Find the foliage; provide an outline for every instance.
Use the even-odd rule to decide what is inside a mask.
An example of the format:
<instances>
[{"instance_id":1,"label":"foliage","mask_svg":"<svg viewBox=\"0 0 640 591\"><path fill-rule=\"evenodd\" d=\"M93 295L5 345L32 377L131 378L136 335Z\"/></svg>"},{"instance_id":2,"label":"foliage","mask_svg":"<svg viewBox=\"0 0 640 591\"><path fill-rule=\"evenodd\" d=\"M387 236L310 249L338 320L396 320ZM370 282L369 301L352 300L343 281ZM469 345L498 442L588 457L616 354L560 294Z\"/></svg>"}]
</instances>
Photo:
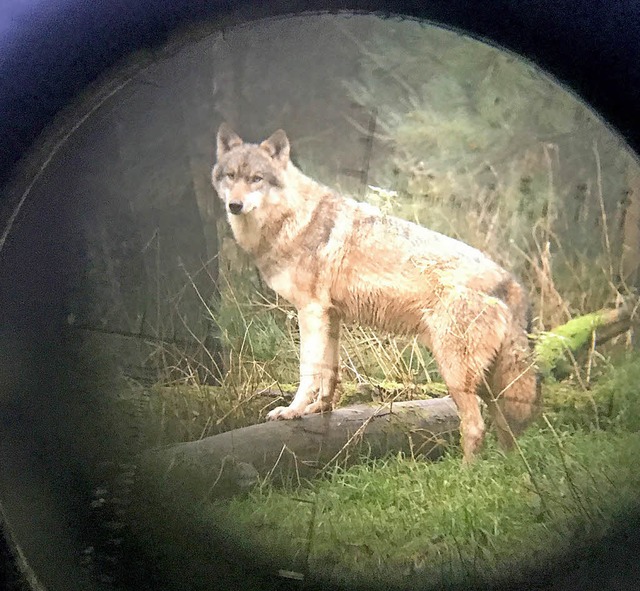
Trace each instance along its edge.
<instances>
[{"instance_id":1,"label":"foliage","mask_svg":"<svg viewBox=\"0 0 640 591\"><path fill-rule=\"evenodd\" d=\"M636 432L640 431L640 405L635 387L640 381L640 365L636 356L619 359L601 370L603 373L597 380L594 387L586 389L575 380L546 384L544 392L545 396L545 407L549 420L559 429L603 430Z\"/></svg>"}]
</instances>

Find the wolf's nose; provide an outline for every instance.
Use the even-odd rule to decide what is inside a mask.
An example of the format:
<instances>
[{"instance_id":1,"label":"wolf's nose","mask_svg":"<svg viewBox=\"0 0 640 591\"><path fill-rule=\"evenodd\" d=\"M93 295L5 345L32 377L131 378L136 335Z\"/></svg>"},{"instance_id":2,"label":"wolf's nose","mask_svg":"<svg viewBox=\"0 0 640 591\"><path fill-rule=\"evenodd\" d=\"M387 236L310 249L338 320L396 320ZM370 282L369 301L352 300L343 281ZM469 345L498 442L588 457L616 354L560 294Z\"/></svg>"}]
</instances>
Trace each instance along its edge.
<instances>
[{"instance_id":1,"label":"wolf's nose","mask_svg":"<svg viewBox=\"0 0 640 591\"><path fill-rule=\"evenodd\" d=\"M232 214L237 215L241 213L243 206L244 205L240 202L230 202L228 205L229 212Z\"/></svg>"}]
</instances>

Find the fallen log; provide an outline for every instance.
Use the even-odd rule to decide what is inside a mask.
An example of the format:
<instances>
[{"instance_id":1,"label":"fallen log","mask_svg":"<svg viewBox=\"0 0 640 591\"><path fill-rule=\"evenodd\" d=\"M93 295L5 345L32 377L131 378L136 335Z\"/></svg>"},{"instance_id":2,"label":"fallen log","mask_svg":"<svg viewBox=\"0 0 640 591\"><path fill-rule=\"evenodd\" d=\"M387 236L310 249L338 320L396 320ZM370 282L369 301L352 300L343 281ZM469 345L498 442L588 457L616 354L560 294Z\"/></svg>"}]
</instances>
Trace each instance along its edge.
<instances>
[{"instance_id":1,"label":"fallen log","mask_svg":"<svg viewBox=\"0 0 640 591\"><path fill-rule=\"evenodd\" d=\"M380 458L391 450L433 459L439 457L452 437L457 440L459 421L455 405L449 397L437 399L379 404L374 406L364 405L338 409L330 413L305 416L297 420L268 422L226 432L197 441L168 446L146 452L139 463L138 481L161 482L166 494L172 495L168 487L175 486L180 493L199 499L232 495L247 489L266 476L277 483L313 478L334 465L346 467L366 458Z\"/></svg>"},{"instance_id":2,"label":"fallen log","mask_svg":"<svg viewBox=\"0 0 640 591\"><path fill-rule=\"evenodd\" d=\"M535 347L537 366L543 379L553 379L560 380L570 374L574 367L574 360L578 358L593 346L602 344L630 330L638 308L638 300L634 297L627 297L615 308L607 308L574 318L563 324L547 332L543 332L537 335Z\"/></svg>"},{"instance_id":3,"label":"fallen log","mask_svg":"<svg viewBox=\"0 0 640 591\"><path fill-rule=\"evenodd\" d=\"M335 464L346 467L365 458L379 458L391 452L403 452L430 459L441 456L445 444L458 438L459 420L455 406L449 397L428 400L352 406L320 415L305 416L298 420L266 422L212 436L198 441L177 444L146 452L139 463L139 481L163 482L164 494L171 496L173 486L177 492L199 499L232 495L250 488L263 477L277 483L313 478ZM636 301L628 300L615 309L605 309L573 319L563 325L537 336L535 348L537 362L543 377L559 379L571 370L570 357L579 355L596 341L601 343L629 330L636 307Z\"/></svg>"}]
</instances>

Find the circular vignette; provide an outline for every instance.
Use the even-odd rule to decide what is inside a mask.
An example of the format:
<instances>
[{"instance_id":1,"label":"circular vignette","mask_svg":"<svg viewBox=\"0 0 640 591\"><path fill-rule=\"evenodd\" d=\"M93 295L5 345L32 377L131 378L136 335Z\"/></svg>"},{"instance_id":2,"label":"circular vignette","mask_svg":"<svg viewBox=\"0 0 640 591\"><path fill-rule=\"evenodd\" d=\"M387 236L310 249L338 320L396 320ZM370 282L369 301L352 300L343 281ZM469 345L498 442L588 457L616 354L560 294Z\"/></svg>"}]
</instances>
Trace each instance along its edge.
<instances>
[{"instance_id":1,"label":"circular vignette","mask_svg":"<svg viewBox=\"0 0 640 591\"><path fill-rule=\"evenodd\" d=\"M49 8L40 15L32 30L20 30L11 39L0 74L0 138L0 180L15 171L18 157L28 152L35 139L59 111L103 71L135 49L161 47L175 30L214 16L224 21L226 26L266 17L319 9L377 11L427 19L488 39L527 57L571 87L614 126L637 152L640 146L640 129L636 114L640 93L640 37L638 29L639 8L632 2L621 2L612 7L585 2L557 2L550 6L496 0L471 10L468 2L443 2L421 7L412 2L330 2L212 3L206 7L188 1L171 3L159 1L139 7L131 3L122 4L120 13L112 8L89 7L80 2L64 2ZM578 580L581 588L594 588L602 571L618 571L625 586L625 560L637 556L634 523L629 523L589 556L583 556L579 569L563 576L560 572L550 573L535 585L569 589ZM77 352L72 344L57 341L44 316L15 318L8 309L0 313L0 326L23 326L25 350L36 351L46 340L50 344L40 352L48 361L29 368L31 388L39 383L38 374L49 378L64 371L65 364L73 364ZM20 406L21 420L28 421L28 407ZM3 420L8 422L16 408L7 408ZM42 41L44 33L51 43Z\"/></svg>"}]
</instances>

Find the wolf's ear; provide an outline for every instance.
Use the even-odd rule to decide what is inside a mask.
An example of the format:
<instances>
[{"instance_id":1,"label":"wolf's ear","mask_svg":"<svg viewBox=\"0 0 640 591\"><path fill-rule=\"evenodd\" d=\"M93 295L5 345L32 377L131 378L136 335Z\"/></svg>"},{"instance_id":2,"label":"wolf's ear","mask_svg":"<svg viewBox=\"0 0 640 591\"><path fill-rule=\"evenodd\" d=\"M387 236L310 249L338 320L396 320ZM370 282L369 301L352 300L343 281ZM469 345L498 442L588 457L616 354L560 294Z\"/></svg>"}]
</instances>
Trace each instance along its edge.
<instances>
[{"instance_id":1,"label":"wolf's ear","mask_svg":"<svg viewBox=\"0 0 640 591\"><path fill-rule=\"evenodd\" d=\"M268 153L273 159L284 165L289 161L290 148L290 144L286 134L281 128L275 132L267 139L260 144L260 147Z\"/></svg>"},{"instance_id":2,"label":"wolf's ear","mask_svg":"<svg viewBox=\"0 0 640 591\"><path fill-rule=\"evenodd\" d=\"M242 145L243 141L231 128L227 123L222 123L219 128L217 135L217 154L218 158L238 146Z\"/></svg>"}]
</instances>

